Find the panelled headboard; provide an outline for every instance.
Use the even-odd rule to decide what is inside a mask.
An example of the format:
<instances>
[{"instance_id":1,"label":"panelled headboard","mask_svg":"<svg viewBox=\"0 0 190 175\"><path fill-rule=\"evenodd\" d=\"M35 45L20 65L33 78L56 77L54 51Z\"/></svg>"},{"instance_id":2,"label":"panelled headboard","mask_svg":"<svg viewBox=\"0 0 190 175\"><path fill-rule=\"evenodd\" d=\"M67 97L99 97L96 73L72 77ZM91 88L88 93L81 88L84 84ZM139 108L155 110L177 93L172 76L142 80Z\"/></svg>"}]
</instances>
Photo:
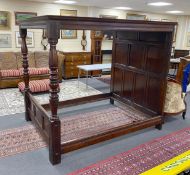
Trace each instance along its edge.
<instances>
[{"instance_id":1,"label":"panelled headboard","mask_svg":"<svg viewBox=\"0 0 190 175\"><path fill-rule=\"evenodd\" d=\"M162 114L163 104L165 96L164 90L166 85L166 81L168 70L168 65L170 57L170 43L172 38L171 33L163 32L138 32L131 31L127 32L115 32L115 40L113 48L114 49L112 62L113 66L112 79L112 88L113 94L124 101L129 102L132 104L139 106L143 109L151 111L158 114Z\"/></svg>"}]
</instances>

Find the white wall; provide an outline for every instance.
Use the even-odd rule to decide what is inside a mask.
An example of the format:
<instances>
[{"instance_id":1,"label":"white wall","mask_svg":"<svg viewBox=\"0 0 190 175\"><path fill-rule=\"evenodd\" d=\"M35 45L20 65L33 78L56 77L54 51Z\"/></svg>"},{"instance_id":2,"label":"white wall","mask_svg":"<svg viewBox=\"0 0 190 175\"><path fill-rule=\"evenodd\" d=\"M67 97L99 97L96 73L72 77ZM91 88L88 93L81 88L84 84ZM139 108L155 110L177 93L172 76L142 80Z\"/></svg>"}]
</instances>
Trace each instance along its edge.
<instances>
[{"instance_id":1,"label":"white wall","mask_svg":"<svg viewBox=\"0 0 190 175\"><path fill-rule=\"evenodd\" d=\"M110 9L102 9L95 7L89 7L89 16L94 17L99 17L101 15L111 15L116 16L120 19L126 19L127 13L137 13L142 15L146 15L147 19L150 20L160 20L167 19L168 21L175 22L177 21L177 16L173 15L166 15L150 13L136 12L120 10ZM112 48L112 42L109 40L103 40L102 47L103 50L109 49L108 50Z\"/></svg>"},{"instance_id":2,"label":"white wall","mask_svg":"<svg viewBox=\"0 0 190 175\"><path fill-rule=\"evenodd\" d=\"M12 38L12 48L0 48L0 51L13 50L20 51L20 48L15 48L15 31L18 31L18 26L15 26L15 21L14 12L16 11L21 12L25 11L26 12L37 12L37 16L48 15L60 15L60 9L64 9L77 10L78 16L98 17L101 15L112 15L117 16L121 19L126 19L126 13L135 13L142 14L146 15L148 19L156 20L165 19L175 22L176 20L179 24L177 37L176 48L181 49L190 49L186 47L186 39L188 26L190 25L190 17L186 16L180 16L178 17L174 15L165 15L150 13L135 12L119 10L109 9L103 9L95 7L70 6L57 4L40 3L24 1L25 0L0 0L0 11L7 11L11 12L11 30L7 31L0 30L0 34L2 33L11 34ZM58 50L67 51L82 51L81 40L82 35L82 31L78 31L78 35L77 39L59 39L57 47ZM43 48L40 43L42 36L42 30L28 30L34 32L34 36L35 46L34 48L30 48L30 50L42 50ZM112 49L112 42L108 40L103 41L102 49ZM88 30L87 35L87 51L90 51L90 33Z\"/></svg>"},{"instance_id":3,"label":"white wall","mask_svg":"<svg viewBox=\"0 0 190 175\"><path fill-rule=\"evenodd\" d=\"M177 40L176 45L176 49L185 49L190 50L190 47L187 47L187 36L190 35L190 16L179 16L177 20L178 24Z\"/></svg>"},{"instance_id":4,"label":"white wall","mask_svg":"<svg viewBox=\"0 0 190 175\"><path fill-rule=\"evenodd\" d=\"M38 17L39 16L46 15L60 15L60 9L66 9L77 10L78 16L87 16L88 14L88 10L86 7L76 6L68 6L56 4L39 3L22 1L20 0L13 0L15 1L9 0L0 0L0 11L7 11L11 12L11 30L7 31L0 31L0 34L4 33L9 34L11 34L12 38L12 48L0 48L0 51L7 51L11 50L20 51L20 48L16 48L15 43L15 31L19 31L19 27L15 25L15 20L14 13L15 11L20 12L37 12ZM59 50L70 51L81 51L82 47L80 43L82 34L82 31L78 31L78 35L77 39L60 39L58 44L57 47ZM30 50L42 50L43 46L39 43L41 43L42 34L42 30L28 30L34 32L34 38L35 46L34 48L30 48Z\"/></svg>"}]
</instances>

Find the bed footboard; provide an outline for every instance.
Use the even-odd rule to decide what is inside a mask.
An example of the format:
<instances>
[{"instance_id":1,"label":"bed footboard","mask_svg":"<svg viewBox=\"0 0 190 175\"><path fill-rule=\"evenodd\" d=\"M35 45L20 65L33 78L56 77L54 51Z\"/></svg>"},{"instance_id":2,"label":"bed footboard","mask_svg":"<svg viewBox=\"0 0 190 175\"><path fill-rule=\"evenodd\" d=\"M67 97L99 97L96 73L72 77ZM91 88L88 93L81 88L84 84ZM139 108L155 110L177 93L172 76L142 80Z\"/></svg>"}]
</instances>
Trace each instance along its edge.
<instances>
[{"instance_id":1,"label":"bed footboard","mask_svg":"<svg viewBox=\"0 0 190 175\"><path fill-rule=\"evenodd\" d=\"M61 126L59 118L57 118L55 119L50 117L50 116L45 110L35 99L30 93L27 93L27 98L29 101L29 106L28 108L29 116L34 124L36 125L40 132L43 136L45 140L48 145L49 149L49 158L52 164L55 164L60 163L61 159L61 138L60 134Z\"/></svg>"}]
</instances>

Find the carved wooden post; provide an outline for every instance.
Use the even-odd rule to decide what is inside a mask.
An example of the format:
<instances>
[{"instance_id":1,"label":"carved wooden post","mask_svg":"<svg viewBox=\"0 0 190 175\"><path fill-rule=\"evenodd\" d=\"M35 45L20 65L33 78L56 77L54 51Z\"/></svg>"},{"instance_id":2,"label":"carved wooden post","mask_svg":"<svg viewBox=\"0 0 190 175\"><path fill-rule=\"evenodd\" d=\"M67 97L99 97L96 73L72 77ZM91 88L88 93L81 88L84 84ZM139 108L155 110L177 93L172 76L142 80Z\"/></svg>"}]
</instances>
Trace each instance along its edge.
<instances>
[{"instance_id":1,"label":"carved wooden post","mask_svg":"<svg viewBox=\"0 0 190 175\"><path fill-rule=\"evenodd\" d=\"M28 51L26 43L27 29L20 29L20 35L22 40L21 49L22 56L23 60L23 77L25 85L24 93L25 109L25 117L26 121L30 121L31 119L30 117L28 107L29 109L29 101L28 97L29 98L27 93L30 91L29 88L29 76L28 65L29 67L28 62Z\"/></svg>"},{"instance_id":2,"label":"carved wooden post","mask_svg":"<svg viewBox=\"0 0 190 175\"><path fill-rule=\"evenodd\" d=\"M52 36L50 33L50 36L48 40L50 45L49 59L50 77L50 105L51 113L50 124L50 128L49 146L49 157L52 164L56 164L61 162L61 129L60 122L59 118L57 114L57 111L59 99L58 93L59 91L58 72L58 58L56 49L56 45L58 41L58 38L54 37L50 37Z\"/></svg>"}]
</instances>

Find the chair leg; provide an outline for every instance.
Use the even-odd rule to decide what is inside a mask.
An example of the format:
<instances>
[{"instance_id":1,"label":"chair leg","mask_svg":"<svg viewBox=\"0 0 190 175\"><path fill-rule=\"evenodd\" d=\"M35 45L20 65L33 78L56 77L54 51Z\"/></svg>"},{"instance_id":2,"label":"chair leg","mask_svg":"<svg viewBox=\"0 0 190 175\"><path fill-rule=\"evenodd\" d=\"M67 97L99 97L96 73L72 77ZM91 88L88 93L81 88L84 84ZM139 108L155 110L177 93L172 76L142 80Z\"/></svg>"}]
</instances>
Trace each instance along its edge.
<instances>
[{"instance_id":1,"label":"chair leg","mask_svg":"<svg viewBox=\"0 0 190 175\"><path fill-rule=\"evenodd\" d=\"M161 130L162 130L162 124L159 124L155 126L156 129Z\"/></svg>"},{"instance_id":2,"label":"chair leg","mask_svg":"<svg viewBox=\"0 0 190 175\"><path fill-rule=\"evenodd\" d=\"M185 120L186 111L185 110L182 114L183 120Z\"/></svg>"},{"instance_id":3,"label":"chair leg","mask_svg":"<svg viewBox=\"0 0 190 175\"><path fill-rule=\"evenodd\" d=\"M114 104L114 99L112 98L110 98L110 104L114 105L112 104Z\"/></svg>"}]
</instances>

